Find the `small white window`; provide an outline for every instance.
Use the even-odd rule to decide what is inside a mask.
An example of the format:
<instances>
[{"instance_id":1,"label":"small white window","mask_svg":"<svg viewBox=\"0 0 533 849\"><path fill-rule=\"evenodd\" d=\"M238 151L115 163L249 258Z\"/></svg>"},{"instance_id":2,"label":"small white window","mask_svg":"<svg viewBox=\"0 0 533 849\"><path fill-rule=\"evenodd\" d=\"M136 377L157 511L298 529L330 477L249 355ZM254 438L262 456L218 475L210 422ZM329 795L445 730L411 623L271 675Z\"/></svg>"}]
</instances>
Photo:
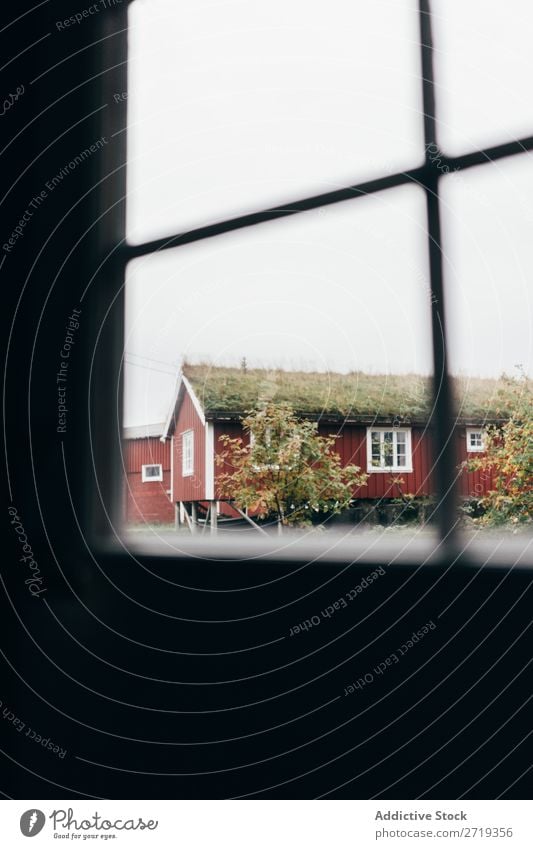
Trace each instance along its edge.
<instances>
[{"instance_id":1,"label":"small white window","mask_svg":"<svg viewBox=\"0 0 533 849\"><path fill-rule=\"evenodd\" d=\"M269 447L271 444L271 435L272 431L271 427L266 427L264 431L264 435L265 439L264 441L266 446ZM249 444L251 450L254 446L257 440L254 433L251 429L249 432Z\"/></svg>"},{"instance_id":2,"label":"small white window","mask_svg":"<svg viewBox=\"0 0 533 849\"><path fill-rule=\"evenodd\" d=\"M485 450L484 434L482 429L467 428L466 432L467 448L467 452L481 452Z\"/></svg>"},{"instance_id":3,"label":"small white window","mask_svg":"<svg viewBox=\"0 0 533 849\"><path fill-rule=\"evenodd\" d=\"M191 429L182 433L182 477L191 476L194 472L194 433Z\"/></svg>"},{"instance_id":4,"label":"small white window","mask_svg":"<svg viewBox=\"0 0 533 849\"><path fill-rule=\"evenodd\" d=\"M367 472L403 471L412 472L411 438L411 430L407 428L367 428Z\"/></svg>"},{"instance_id":5,"label":"small white window","mask_svg":"<svg viewBox=\"0 0 533 849\"><path fill-rule=\"evenodd\" d=\"M274 470L279 470L280 468L279 464L273 463L268 463L259 465L253 464L252 467L257 472L269 469ZM264 447L269 448L271 445L272 431L271 427L266 427L264 431ZM256 444L257 440L253 431L249 431L249 443L250 451L253 451Z\"/></svg>"},{"instance_id":6,"label":"small white window","mask_svg":"<svg viewBox=\"0 0 533 849\"><path fill-rule=\"evenodd\" d=\"M142 482L154 482L163 480L163 473L161 464L152 464L150 465L142 465Z\"/></svg>"}]
</instances>

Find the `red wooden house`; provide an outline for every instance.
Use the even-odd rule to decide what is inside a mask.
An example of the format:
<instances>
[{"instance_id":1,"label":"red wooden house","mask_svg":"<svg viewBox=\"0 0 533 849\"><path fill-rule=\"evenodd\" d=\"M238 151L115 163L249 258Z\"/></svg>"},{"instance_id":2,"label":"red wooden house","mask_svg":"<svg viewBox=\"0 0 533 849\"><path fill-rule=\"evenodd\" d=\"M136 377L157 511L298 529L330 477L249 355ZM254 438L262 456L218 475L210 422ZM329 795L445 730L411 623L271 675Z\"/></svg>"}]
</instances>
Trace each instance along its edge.
<instances>
[{"instance_id":1,"label":"red wooden house","mask_svg":"<svg viewBox=\"0 0 533 849\"><path fill-rule=\"evenodd\" d=\"M179 378L177 393L165 424L126 432L127 522L172 522L188 524L192 531L200 518L209 517L212 527L216 526L218 516L242 516L236 507L218 498L216 454L221 450L219 439L222 434L243 435L241 420L246 411L267 399L290 402L299 414L317 420L319 434L337 437L337 449L344 464L353 463L369 474L368 482L353 493L355 499L386 500L404 495L429 496L434 492L431 444L427 407L428 385L424 378L388 376L317 374L277 371L238 369L185 364ZM460 413L454 435L458 464L472 454L483 450L484 428L490 421L491 392L495 391L496 381L478 381L458 398ZM478 498L490 485L490 476L479 472L470 473L458 471L459 492L464 497Z\"/></svg>"},{"instance_id":2,"label":"red wooden house","mask_svg":"<svg viewBox=\"0 0 533 849\"><path fill-rule=\"evenodd\" d=\"M125 494L124 503L126 524L168 524L174 522L175 511L171 496L171 445L169 441L161 441L165 423L126 428L124 432L123 449L123 459Z\"/></svg>"}]
</instances>

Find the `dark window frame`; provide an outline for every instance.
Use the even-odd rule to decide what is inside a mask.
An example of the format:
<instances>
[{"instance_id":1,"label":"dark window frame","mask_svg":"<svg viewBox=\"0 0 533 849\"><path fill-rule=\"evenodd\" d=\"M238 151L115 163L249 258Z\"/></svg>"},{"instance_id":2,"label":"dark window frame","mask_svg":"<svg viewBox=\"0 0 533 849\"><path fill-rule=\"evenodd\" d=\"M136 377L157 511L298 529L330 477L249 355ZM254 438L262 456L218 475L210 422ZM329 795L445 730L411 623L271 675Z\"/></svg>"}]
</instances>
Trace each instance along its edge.
<instances>
[{"instance_id":1,"label":"dark window frame","mask_svg":"<svg viewBox=\"0 0 533 849\"><path fill-rule=\"evenodd\" d=\"M418 0L424 139L424 160L422 165L397 173L389 174L332 191L307 197L138 244L128 243L125 232L126 160L126 135L127 117L124 96L118 128L115 120L115 136L121 137L118 154L114 154L118 177L110 197L108 188L102 209L114 209L114 232L111 239L107 233L103 259L114 278L114 309L123 319L114 319L112 332L108 328L103 334L99 357L113 363L118 374L122 367L123 346L124 286L127 265L132 260L248 227L349 200L354 200L404 185L416 185L425 193L428 255L429 260L433 366L431 427L434 435L434 466L437 496L435 515L438 539L432 546L444 562L456 558L461 550L457 513L457 462L453 437L457 421L453 405L447 354L445 300L441 245L440 180L449 172L480 166L533 150L533 136L453 156L447 156L439 146L436 123L435 82L433 61L434 51L429 0ZM93 433L98 454L107 458L107 476L98 486L96 513L101 514L102 502L106 505L104 521L96 528L89 522L87 529L90 536L109 547L111 523L114 534L121 523L120 486L120 435L110 441L99 426ZM108 99L117 88L116 74L120 75L123 91L126 86L125 68L127 61L127 9L116 12L116 26L112 45L104 45L104 52L111 51L115 64L110 62L111 72L105 75L103 83ZM116 413L116 431L120 434L122 427L122 395L112 398ZM116 63L117 39L121 40L122 63ZM434 152L439 150L439 168L434 167ZM108 174L113 162L106 166ZM468 553L467 558L477 559Z\"/></svg>"}]
</instances>

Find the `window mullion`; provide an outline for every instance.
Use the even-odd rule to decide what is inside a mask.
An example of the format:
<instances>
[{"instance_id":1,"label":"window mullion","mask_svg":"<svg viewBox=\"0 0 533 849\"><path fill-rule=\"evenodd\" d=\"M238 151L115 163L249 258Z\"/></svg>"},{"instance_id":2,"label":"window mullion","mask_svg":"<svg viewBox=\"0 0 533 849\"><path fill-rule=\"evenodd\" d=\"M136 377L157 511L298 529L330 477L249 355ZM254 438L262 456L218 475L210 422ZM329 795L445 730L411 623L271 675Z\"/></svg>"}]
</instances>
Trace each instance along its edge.
<instances>
[{"instance_id":1,"label":"window mullion","mask_svg":"<svg viewBox=\"0 0 533 849\"><path fill-rule=\"evenodd\" d=\"M441 537L450 548L454 548L454 530L457 524L456 511L456 472L457 460L454 449L454 426L450 380L448 371L446 337L439 197L439 174L430 161L430 152L437 145L435 91L433 61L433 47L430 0L420 0L419 5L424 123L425 159L423 183L426 195L429 263L430 269L432 337L434 369L433 376L433 401L431 422L434 448L434 464L438 499L435 513Z\"/></svg>"}]
</instances>

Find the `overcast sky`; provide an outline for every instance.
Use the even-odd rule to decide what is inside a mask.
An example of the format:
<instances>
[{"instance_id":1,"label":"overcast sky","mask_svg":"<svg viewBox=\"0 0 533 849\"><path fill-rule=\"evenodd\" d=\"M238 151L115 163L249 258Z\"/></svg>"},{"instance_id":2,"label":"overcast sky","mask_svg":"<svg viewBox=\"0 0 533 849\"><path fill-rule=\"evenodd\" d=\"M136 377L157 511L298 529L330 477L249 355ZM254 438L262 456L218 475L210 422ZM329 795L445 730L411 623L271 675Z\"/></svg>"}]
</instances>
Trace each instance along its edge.
<instances>
[{"instance_id":1,"label":"overcast sky","mask_svg":"<svg viewBox=\"0 0 533 849\"><path fill-rule=\"evenodd\" d=\"M128 230L130 241L138 242L420 164L423 152L416 8L410 0L268 0L250 0L183 3L172 0L135 0L130 11ZM171 401L176 368L183 357L236 365L244 355L251 366L430 373L431 365L424 195L412 186L246 229L134 262L128 269L126 331L126 425L164 420ZM451 365L453 372L493 376L521 364L533 374L533 162L528 155L447 177L441 182ZM453 154L533 133L533 101L529 90L533 67L533 9L527 0L512 0L504 5L493 0L434 0L440 146Z\"/></svg>"}]
</instances>

